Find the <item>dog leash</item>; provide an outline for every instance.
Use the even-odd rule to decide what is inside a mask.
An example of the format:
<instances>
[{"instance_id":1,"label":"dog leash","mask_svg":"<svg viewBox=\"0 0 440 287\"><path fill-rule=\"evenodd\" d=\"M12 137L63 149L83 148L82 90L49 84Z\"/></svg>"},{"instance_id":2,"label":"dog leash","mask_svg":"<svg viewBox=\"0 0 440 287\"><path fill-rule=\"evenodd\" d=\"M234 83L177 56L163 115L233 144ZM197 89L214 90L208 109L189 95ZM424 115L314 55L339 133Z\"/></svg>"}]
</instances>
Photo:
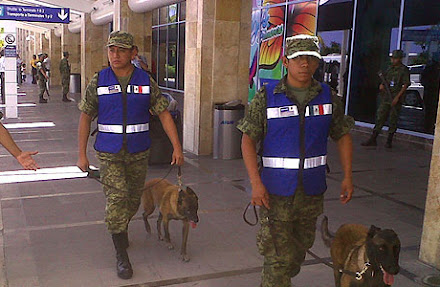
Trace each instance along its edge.
<instances>
[{"instance_id":1,"label":"dog leash","mask_svg":"<svg viewBox=\"0 0 440 287\"><path fill-rule=\"evenodd\" d=\"M359 272L354 272L349 270L343 269L339 269L338 272L346 274L354 277L358 281L362 279L364 274L367 272L371 265L369 262L364 262L364 268ZM320 257L316 254L308 249L305 248L303 244L296 238L292 237L296 244L302 248L307 250L305 251L312 257L332 269L334 269L334 265ZM246 207L242 215L243 219L248 225L253 226L257 225L259 221L259 217L255 205L253 205L253 211L255 218L255 222L250 222L247 218L247 212L250 206L251 206L251 202L249 202ZM273 230L273 224L269 217L265 218L267 219L269 225L269 229L277 256L280 256L278 248Z\"/></svg>"}]
</instances>

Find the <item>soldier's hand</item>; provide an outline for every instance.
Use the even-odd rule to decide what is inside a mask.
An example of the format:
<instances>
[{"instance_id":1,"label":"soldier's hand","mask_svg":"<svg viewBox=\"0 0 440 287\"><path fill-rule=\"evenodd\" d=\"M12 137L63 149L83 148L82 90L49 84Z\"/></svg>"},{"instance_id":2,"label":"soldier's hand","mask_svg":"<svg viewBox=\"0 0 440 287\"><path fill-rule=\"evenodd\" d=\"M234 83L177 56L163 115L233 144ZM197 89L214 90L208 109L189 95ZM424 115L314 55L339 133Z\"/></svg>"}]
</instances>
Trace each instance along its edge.
<instances>
[{"instance_id":1,"label":"soldier's hand","mask_svg":"<svg viewBox=\"0 0 440 287\"><path fill-rule=\"evenodd\" d=\"M341 187L340 200L342 204L346 204L347 203L351 200L353 193L354 189L353 185L352 180L351 178L344 178L344 179L342 182Z\"/></svg>"},{"instance_id":2,"label":"soldier's hand","mask_svg":"<svg viewBox=\"0 0 440 287\"><path fill-rule=\"evenodd\" d=\"M270 209L269 200L269 195L265 187L262 183L258 183L260 184L253 185L252 188L252 194L251 203L252 205L263 206L267 208L268 209Z\"/></svg>"},{"instance_id":3,"label":"soldier's hand","mask_svg":"<svg viewBox=\"0 0 440 287\"><path fill-rule=\"evenodd\" d=\"M175 164L179 166L182 166L184 162L184 158L183 153L181 149L174 149L172 156L172 160L171 165L173 165Z\"/></svg>"},{"instance_id":4,"label":"soldier's hand","mask_svg":"<svg viewBox=\"0 0 440 287\"><path fill-rule=\"evenodd\" d=\"M385 90L385 86L382 84L380 84L379 89L380 91L384 91Z\"/></svg>"},{"instance_id":5,"label":"soldier's hand","mask_svg":"<svg viewBox=\"0 0 440 287\"><path fill-rule=\"evenodd\" d=\"M76 165L84 172L88 170L89 166L89 162L87 158L82 158L78 159L78 160Z\"/></svg>"}]
</instances>

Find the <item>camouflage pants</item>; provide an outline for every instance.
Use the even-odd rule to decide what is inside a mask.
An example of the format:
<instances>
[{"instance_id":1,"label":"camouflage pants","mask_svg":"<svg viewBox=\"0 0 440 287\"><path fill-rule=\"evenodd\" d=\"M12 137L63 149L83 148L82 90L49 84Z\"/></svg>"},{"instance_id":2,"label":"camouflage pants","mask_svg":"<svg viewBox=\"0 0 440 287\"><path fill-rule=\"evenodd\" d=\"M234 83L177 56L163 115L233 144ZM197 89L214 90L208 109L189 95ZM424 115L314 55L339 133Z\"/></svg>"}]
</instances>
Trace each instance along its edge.
<instances>
[{"instance_id":1,"label":"camouflage pants","mask_svg":"<svg viewBox=\"0 0 440 287\"><path fill-rule=\"evenodd\" d=\"M389 116L388 123L389 128L388 133L390 134L395 133L397 129L397 124L399 116L400 111L402 106L401 102L397 103L394 107L391 107L391 102L387 100L382 99L380 104L378 110L377 109L376 121L374 129L377 133L381 132L382 128L386 121Z\"/></svg>"},{"instance_id":2,"label":"camouflage pants","mask_svg":"<svg viewBox=\"0 0 440 287\"><path fill-rule=\"evenodd\" d=\"M303 191L297 191L294 197L286 197L270 195L270 210L263 208L260 209L260 222L261 226L257 236L257 244L260 254L264 256L264 262L262 276L261 287L291 287L291 278L295 276L299 273L301 265L305 261L306 251L314 244L317 217L323 212L323 195L315 196L306 196Z\"/></svg>"},{"instance_id":3,"label":"camouflage pants","mask_svg":"<svg viewBox=\"0 0 440 287\"><path fill-rule=\"evenodd\" d=\"M70 76L68 75L62 75L62 91L63 95L65 95L69 93L70 80Z\"/></svg>"},{"instance_id":4,"label":"camouflage pants","mask_svg":"<svg viewBox=\"0 0 440 287\"><path fill-rule=\"evenodd\" d=\"M38 79L39 91L39 98L43 98L44 93L46 90L49 97L49 93L47 89L47 81L42 79Z\"/></svg>"},{"instance_id":5,"label":"camouflage pants","mask_svg":"<svg viewBox=\"0 0 440 287\"><path fill-rule=\"evenodd\" d=\"M104 183L103 188L106 198L105 221L108 231L112 234L120 233L126 230L131 219L136 213L139 207L148 167L148 158L137 160L130 160L127 153L127 157L119 161L109 161L100 159L100 171L101 181Z\"/></svg>"}]
</instances>

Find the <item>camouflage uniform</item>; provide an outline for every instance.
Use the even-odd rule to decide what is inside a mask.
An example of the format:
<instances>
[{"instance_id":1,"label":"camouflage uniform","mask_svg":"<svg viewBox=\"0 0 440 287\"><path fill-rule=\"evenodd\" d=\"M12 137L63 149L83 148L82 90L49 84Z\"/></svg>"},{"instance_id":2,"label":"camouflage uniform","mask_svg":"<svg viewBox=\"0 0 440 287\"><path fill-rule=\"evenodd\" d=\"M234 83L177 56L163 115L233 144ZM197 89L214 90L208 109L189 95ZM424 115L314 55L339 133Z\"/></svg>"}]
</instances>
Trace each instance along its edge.
<instances>
[{"instance_id":1,"label":"camouflage uniform","mask_svg":"<svg viewBox=\"0 0 440 287\"><path fill-rule=\"evenodd\" d=\"M391 105L392 101L402 88L403 85L410 85L410 78L409 69L405 65L401 64L397 66L392 66L388 68L384 75L388 83L390 83L390 88L392 99L390 97L385 91L380 93L380 104L377 111L376 119L376 123L374 129L375 133L380 133L389 115L389 129L388 133L391 134L395 133L397 129L397 123L399 115L403 102L404 96L400 97L398 102L392 109Z\"/></svg>"},{"instance_id":2,"label":"camouflage uniform","mask_svg":"<svg viewBox=\"0 0 440 287\"><path fill-rule=\"evenodd\" d=\"M66 57L62 57L64 58L60 61L59 69L61 74L62 86L62 90L63 96L68 94L69 92L70 79L71 67Z\"/></svg>"},{"instance_id":3,"label":"camouflage uniform","mask_svg":"<svg viewBox=\"0 0 440 287\"><path fill-rule=\"evenodd\" d=\"M317 217L323 212L323 195L309 196L304 193L302 185L298 187L293 196L289 197L270 195L270 211L265 208L260 208L260 221L261 227L257 235L257 244L260 254L264 256L261 287L291 287L291 278L299 273L301 265L305 258L306 251L312 246L315 238L315 229ZM258 143L263 142L267 129L266 106L266 90L263 86L256 94L250 105L248 113L237 127ZM350 117L344 115L343 106L335 92L332 93L333 114L329 134L332 139L336 141L349 132L355 121ZM298 103L298 108L303 109L306 104L320 93L322 88L319 82L314 80L306 92L306 95L302 102L298 102L294 92L286 84L287 79L285 76L274 89L274 93L285 93L293 102Z\"/></svg>"},{"instance_id":4,"label":"camouflage uniform","mask_svg":"<svg viewBox=\"0 0 440 287\"><path fill-rule=\"evenodd\" d=\"M117 234L127 230L128 224L138 209L147 171L148 163L149 150L133 154L129 153L125 147L118 153L114 154L101 152L97 152L97 157L100 162L100 171L101 181L104 183L103 188L106 199L106 205L105 220L108 231L112 234ZM97 92L98 74L95 74L87 87L85 96L79 105L81 111L92 117L98 116L98 97ZM154 80L150 79L150 109L154 115L158 115L168 107L168 102L166 98L161 95L161 92L157 84ZM118 77L123 91L125 91L130 77L129 76L123 84Z\"/></svg>"},{"instance_id":5,"label":"camouflage uniform","mask_svg":"<svg viewBox=\"0 0 440 287\"><path fill-rule=\"evenodd\" d=\"M39 96L40 100L43 99L44 92L46 91L48 96L50 96L49 93L49 92L47 89L47 80L46 78L41 71L42 68L43 70L43 71L47 72L46 69L45 65L43 62L39 61L36 65L37 65L37 74L39 89Z\"/></svg>"}]
</instances>

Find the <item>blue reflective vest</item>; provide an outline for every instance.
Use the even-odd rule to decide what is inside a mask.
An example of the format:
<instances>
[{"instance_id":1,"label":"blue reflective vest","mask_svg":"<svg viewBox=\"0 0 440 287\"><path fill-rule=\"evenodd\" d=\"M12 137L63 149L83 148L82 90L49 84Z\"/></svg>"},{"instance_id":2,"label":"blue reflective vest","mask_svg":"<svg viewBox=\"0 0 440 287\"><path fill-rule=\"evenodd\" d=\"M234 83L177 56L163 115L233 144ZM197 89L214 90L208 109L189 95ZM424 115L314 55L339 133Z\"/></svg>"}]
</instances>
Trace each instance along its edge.
<instances>
[{"instance_id":1,"label":"blue reflective vest","mask_svg":"<svg viewBox=\"0 0 440 287\"><path fill-rule=\"evenodd\" d=\"M147 73L141 69L135 68L129 83L127 87L126 96L123 96L122 90L116 76L110 67L99 72L98 81L98 116L97 120L98 126L98 132L94 146L97 151L111 153L118 153L122 148L125 140L129 153L135 153L147 150L150 146L151 142L149 135L150 79Z\"/></svg>"},{"instance_id":2,"label":"blue reflective vest","mask_svg":"<svg viewBox=\"0 0 440 287\"><path fill-rule=\"evenodd\" d=\"M266 89L267 103L267 133L263 142L263 168L261 176L264 184L270 194L285 196L292 196L301 181L307 195L318 195L324 193L327 187L325 178L328 134L332 118L332 105L330 88L322 83L322 92L310 101L304 110L300 111L298 106L289 99L284 93L273 94L273 89Z\"/></svg>"}]
</instances>

